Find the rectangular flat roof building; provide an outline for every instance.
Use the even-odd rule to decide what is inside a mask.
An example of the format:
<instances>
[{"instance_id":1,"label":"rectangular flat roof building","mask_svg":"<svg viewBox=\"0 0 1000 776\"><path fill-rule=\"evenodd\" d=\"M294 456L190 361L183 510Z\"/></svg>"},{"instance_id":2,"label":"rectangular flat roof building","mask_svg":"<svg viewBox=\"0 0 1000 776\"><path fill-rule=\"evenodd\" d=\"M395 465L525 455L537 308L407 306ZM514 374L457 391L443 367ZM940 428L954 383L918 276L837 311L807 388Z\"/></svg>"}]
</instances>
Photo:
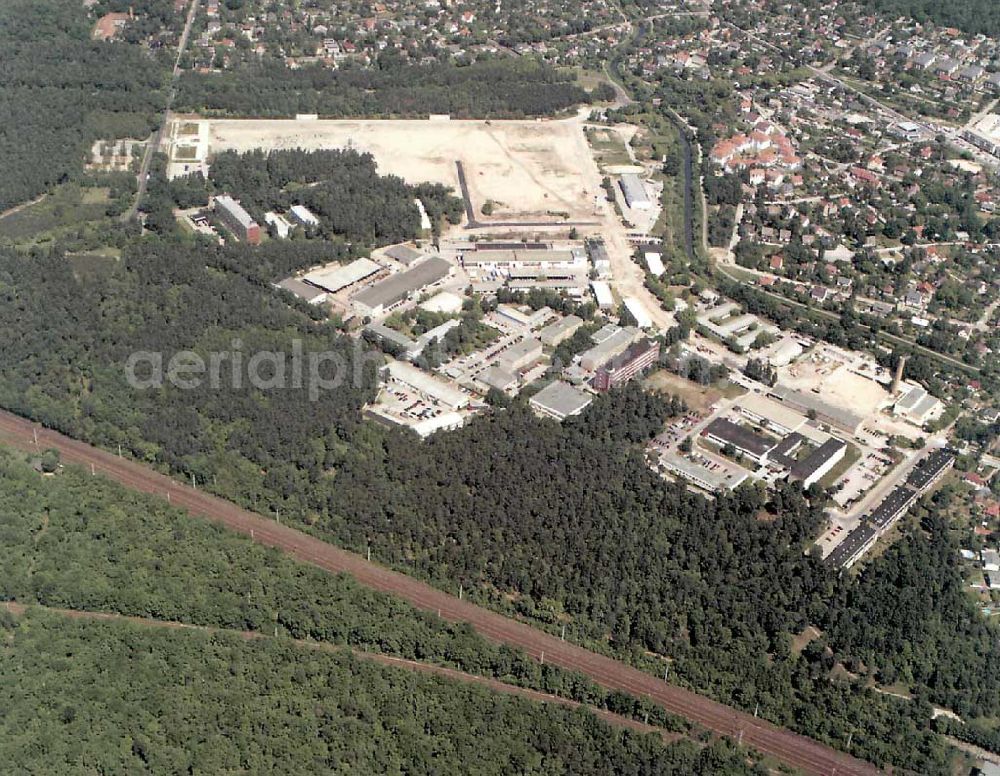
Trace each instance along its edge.
<instances>
[{"instance_id":1,"label":"rectangular flat roof building","mask_svg":"<svg viewBox=\"0 0 1000 776\"><path fill-rule=\"evenodd\" d=\"M832 437L803 459L791 467L789 478L794 481L801 481L803 489L807 489L813 484L820 480L845 456L847 449L846 443L841 440Z\"/></svg>"},{"instance_id":2,"label":"rectangular flat roof building","mask_svg":"<svg viewBox=\"0 0 1000 776\"><path fill-rule=\"evenodd\" d=\"M318 226L320 222L317 216L304 206L300 205L295 205L290 208L290 214L294 220L306 227L313 227Z\"/></svg>"},{"instance_id":3,"label":"rectangular flat roof building","mask_svg":"<svg viewBox=\"0 0 1000 776\"><path fill-rule=\"evenodd\" d=\"M389 360L384 370L394 379L454 410L467 406L470 400L465 393L448 383L408 363L397 360Z\"/></svg>"},{"instance_id":4,"label":"rectangular flat roof building","mask_svg":"<svg viewBox=\"0 0 1000 776\"><path fill-rule=\"evenodd\" d=\"M288 291L304 301L314 304L320 304L326 301L328 295L326 291L304 282L297 278L287 278L274 285L279 288Z\"/></svg>"},{"instance_id":5,"label":"rectangular flat roof building","mask_svg":"<svg viewBox=\"0 0 1000 776\"><path fill-rule=\"evenodd\" d=\"M238 201L227 195L219 195L214 198L215 210L231 231L241 240L249 244L255 245L259 244L261 238L259 226Z\"/></svg>"},{"instance_id":6,"label":"rectangular flat roof building","mask_svg":"<svg viewBox=\"0 0 1000 776\"><path fill-rule=\"evenodd\" d=\"M488 389L493 388L502 391L509 391L517 385L518 381L517 376L497 365L494 365L489 367L477 376L476 380Z\"/></svg>"},{"instance_id":7,"label":"rectangular flat roof building","mask_svg":"<svg viewBox=\"0 0 1000 776\"><path fill-rule=\"evenodd\" d=\"M613 297L608 283L601 281L593 281L591 285L595 298L600 309L608 310L612 308L614 304Z\"/></svg>"},{"instance_id":8,"label":"rectangular flat roof building","mask_svg":"<svg viewBox=\"0 0 1000 776\"><path fill-rule=\"evenodd\" d=\"M569 315L544 327L539 333L539 337L543 345L552 347L556 346L566 339L573 335L583 324L583 320L577 316L573 315Z\"/></svg>"},{"instance_id":9,"label":"rectangular flat roof building","mask_svg":"<svg viewBox=\"0 0 1000 776\"><path fill-rule=\"evenodd\" d=\"M626 383L654 364L659 357L660 349L659 342L647 338L633 344L624 352L613 358L607 363L598 369L594 379L594 388L601 392L606 392L615 386Z\"/></svg>"},{"instance_id":10,"label":"rectangular flat roof building","mask_svg":"<svg viewBox=\"0 0 1000 776\"><path fill-rule=\"evenodd\" d=\"M426 254L406 245L396 245L388 248L384 251L386 256L408 267Z\"/></svg>"},{"instance_id":11,"label":"rectangular flat roof building","mask_svg":"<svg viewBox=\"0 0 1000 776\"><path fill-rule=\"evenodd\" d=\"M620 178L620 187L628 207L639 210L651 209L652 205L644 183L635 173L623 173Z\"/></svg>"},{"instance_id":12,"label":"rectangular flat roof building","mask_svg":"<svg viewBox=\"0 0 1000 776\"><path fill-rule=\"evenodd\" d=\"M804 414L788 406L760 395L754 392L749 392L736 400L736 406L740 412L755 422L772 430L781 435L787 435L798 430L806 423L807 419Z\"/></svg>"},{"instance_id":13,"label":"rectangular flat roof building","mask_svg":"<svg viewBox=\"0 0 1000 776\"><path fill-rule=\"evenodd\" d=\"M811 392L788 388L781 386L776 386L770 390L769 394L796 409L808 413L811 409L820 421L833 425L852 435L856 433L864 419L864 417L845 408L825 401Z\"/></svg>"},{"instance_id":14,"label":"rectangular flat roof building","mask_svg":"<svg viewBox=\"0 0 1000 776\"><path fill-rule=\"evenodd\" d=\"M718 492L736 487L744 481L750 474L745 471L735 471L728 468L720 468L716 470L712 470L701 464L676 454L672 453L661 457L660 462L669 473L680 477L709 492Z\"/></svg>"},{"instance_id":15,"label":"rectangular flat roof building","mask_svg":"<svg viewBox=\"0 0 1000 776\"><path fill-rule=\"evenodd\" d=\"M644 260L650 273L657 277L659 277L664 274L665 270L660 253L648 251L644 253Z\"/></svg>"},{"instance_id":16,"label":"rectangular flat roof building","mask_svg":"<svg viewBox=\"0 0 1000 776\"><path fill-rule=\"evenodd\" d=\"M419 354L423 348L424 343L420 343L395 330L392 329L380 323L372 323L365 327L365 330L384 342L390 343L400 349L402 355L404 355L408 358L412 358Z\"/></svg>"},{"instance_id":17,"label":"rectangular flat roof building","mask_svg":"<svg viewBox=\"0 0 1000 776\"><path fill-rule=\"evenodd\" d=\"M306 274L303 279L307 282L330 293L335 293L375 274L382 269L380 265L368 258L361 258L347 264L330 264L320 269Z\"/></svg>"},{"instance_id":18,"label":"rectangular flat roof building","mask_svg":"<svg viewBox=\"0 0 1000 776\"><path fill-rule=\"evenodd\" d=\"M625 351L642 333L633 326L619 330L582 354L580 363L583 368L589 370L595 370L604 365L611 359Z\"/></svg>"},{"instance_id":19,"label":"rectangular flat roof building","mask_svg":"<svg viewBox=\"0 0 1000 776\"><path fill-rule=\"evenodd\" d=\"M430 257L424 261L414 265L409 269L389 277L355 294L351 301L356 312L361 315L379 315L389 308L427 287L449 276L453 270L452 264L439 257Z\"/></svg>"},{"instance_id":20,"label":"rectangular flat roof building","mask_svg":"<svg viewBox=\"0 0 1000 776\"><path fill-rule=\"evenodd\" d=\"M642 302L634 297L625 297L623 301L624 306L636 321L636 325L641 329L645 329L652 328L653 322L651 317Z\"/></svg>"},{"instance_id":21,"label":"rectangular flat roof building","mask_svg":"<svg viewBox=\"0 0 1000 776\"><path fill-rule=\"evenodd\" d=\"M292 225L283 217L273 212L267 212L264 217L265 223L273 227L275 235L282 240L290 236Z\"/></svg>"},{"instance_id":22,"label":"rectangular flat roof building","mask_svg":"<svg viewBox=\"0 0 1000 776\"><path fill-rule=\"evenodd\" d=\"M562 381L557 381L551 383L540 391L529 400L529 404L536 412L560 421L568 417L580 414L593 400L592 396Z\"/></svg>"},{"instance_id":23,"label":"rectangular flat roof building","mask_svg":"<svg viewBox=\"0 0 1000 776\"><path fill-rule=\"evenodd\" d=\"M536 362L542 358L543 350L541 341L530 336L512 345L503 352L498 360L497 364L501 369L513 373Z\"/></svg>"},{"instance_id":24,"label":"rectangular flat roof building","mask_svg":"<svg viewBox=\"0 0 1000 776\"><path fill-rule=\"evenodd\" d=\"M717 418L702 432L705 437L722 446L731 445L737 450L758 463L766 463L768 453L775 447L776 443L746 428L740 426L724 418Z\"/></svg>"}]
</instances>

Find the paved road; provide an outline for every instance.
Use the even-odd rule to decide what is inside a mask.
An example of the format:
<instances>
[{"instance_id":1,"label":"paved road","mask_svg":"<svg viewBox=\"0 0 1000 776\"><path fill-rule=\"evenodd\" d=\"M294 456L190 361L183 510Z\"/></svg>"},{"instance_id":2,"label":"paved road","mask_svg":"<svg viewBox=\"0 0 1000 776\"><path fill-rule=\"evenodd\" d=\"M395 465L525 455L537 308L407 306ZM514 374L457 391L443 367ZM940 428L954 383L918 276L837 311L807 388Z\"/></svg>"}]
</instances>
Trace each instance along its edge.
<instances>
[{"instance_id":1,"label":"paved road","mask_svg":"<svg viewBox=\"0 0 1000 776\"><path fill-rule=\"evenodd\" d=\"M671 712L717 733L735 738L788 765L815 776L867 776L880 772L876 767L820 743L658 679L632 667L567 642L522 623L480 607L294 529L245 510L223 500L181 484L141 464L37 426L9 412L0 412L0 441L25 450L52 448L59 450L64 462L92 469L132 489L169 498L173 505L248 535L261 544L281 549L295 558L331 572L351 574L362 585L398 596L421 609L433 612L450 621L471 623L483 637L518 648L536 659L581 672L603 687L647 698Z\"/></svg>"},{"instance_id":2,"label":"paved road","mask_svg":"<svg viewBox=\"0 0 1000 776\"><path fill-rule=\"evenodd\" d=\"M483 686L494 692L523 697L533 701L554 704L574 709L583 708L614 727L625 728L642 733L656 733L667 743L684 738L683 734L670 731L627 717L566 698L446 667L384 654L366 651L330 643L298 639L284 639L299 647L334 653L350 653L356 658L388 666L442 677L449 680ZM269 635L258 631L243 631L103 612L95 612L4 602L0 607L20 618L30 609L40 610L73 619L124 622L139 626L175 630L191 630L210 634L221 633L236 634L248 640L269 639Z\"/></svg>"},{"instance_id":3,"label":"paved road","mask_svg":"<svg viewBox=\"0 0 1000 776\"><path fill-rule=\"evenodd\" d=\"M201 0L191 0L186 21L179 40L177 54L171 77L163 120L146 147L140 167L137 192L132 205L121 217L121 221L128 221L135 218L148 185L148 177L153 157L160 147L171 117L171 109L176 93L176 83L181 72L180 63L188 42L192 26Z\"/></svg>"}]
</instances>

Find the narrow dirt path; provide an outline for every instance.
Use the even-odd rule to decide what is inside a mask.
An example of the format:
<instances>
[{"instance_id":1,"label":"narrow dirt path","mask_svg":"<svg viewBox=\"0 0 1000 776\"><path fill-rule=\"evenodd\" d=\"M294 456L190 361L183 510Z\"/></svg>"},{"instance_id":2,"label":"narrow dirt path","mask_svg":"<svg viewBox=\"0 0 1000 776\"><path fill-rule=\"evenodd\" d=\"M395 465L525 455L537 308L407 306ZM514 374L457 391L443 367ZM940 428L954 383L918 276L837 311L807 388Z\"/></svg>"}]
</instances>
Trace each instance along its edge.
<instances>
[{"instance_id":1,"label":"narrow dirt path","mask_svg":"<svg viewBox=\"0 0 1000 776\"><path fill-rule=\"evenodd\" d=\"M685 738L682 734L670 731L595 707L565 698L526 688L451 668L379 653L369 652L345 646L308 640L284 638L280 640L302 648L334 653L350 653L356 658L388 666L441 677L453 681L482 686L494 692L522 697L533 701L561 706L573 709L584 708L611 726L646 733L657 733L666 744ZM16 602L3 602L0 607L18 617L33 609L56 614L72 619L108 622L124 622L143 627L194 631L213 634L233 634L250 641L276 638L257 631L242 631L102 612L95 612L47 607L36 605L27 606Z\"/></svg>"}]
</instances>

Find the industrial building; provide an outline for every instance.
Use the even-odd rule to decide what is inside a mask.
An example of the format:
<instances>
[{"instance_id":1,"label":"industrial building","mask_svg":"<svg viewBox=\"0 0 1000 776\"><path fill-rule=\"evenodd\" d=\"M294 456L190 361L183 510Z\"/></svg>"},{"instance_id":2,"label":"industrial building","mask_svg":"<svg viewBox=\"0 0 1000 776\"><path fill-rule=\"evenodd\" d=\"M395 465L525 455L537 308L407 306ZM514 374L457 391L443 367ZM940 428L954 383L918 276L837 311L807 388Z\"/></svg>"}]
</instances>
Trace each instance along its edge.
<instances>
[{"instance_id":1,"label":"industrial building","mask_svg":"<svg viewBox=\"0 0 1000 776\"><path fill-rule=\"evenodd\" d=\"M220 195L214 198L215 211L228 228L242 241L252 245L258 245L261 240L261 232L260 227L238 201L227 195Z\"/></svg>"},{"instance_id":2,"label":"industrial building","mask_svg":"<svg viewBox=\"0 0 1000 776\"><path fill-rule=\"evenodd\" d=\"M406 362L392 359L383 368L383 375L407 386L417 392L425 395L434 401L456 411L466 407L470 404L470 397L458 388Z\"/></svg>"},{"instance_id":3,"label":"industrial building","mask_svg":"<svg viewBox=\"0 0 1000 776\"><path fill-rule=\"evenodd\" d=\"M275 284L275 287L280 288L291 293L304 301L314 304L321 304L327 300L328 296L326 291L304 282L297 278L291 277L283 280Z\"/></svg>"},{"instance_id":4,"label":"industrial building","mask_svg":"<svg viewBox=\"0 0 1000 776\"><path fill-rule=\"evenodd\" d=\"M366 413L369 417L385 426L393 428L404 428L412 430L423 439L440 430L453 430L459 428L464 424L465 416L458 412L448 411L431 415L425 418L411 418L397 416L376 405L366 408Z\"/></svg>"},{"instance_id":5,"label":"industrial building","mask_svg":"<svg viewBox=\"0 0 1000 776\"><path fill-rule=\"evenodd\" d=\"M942 402L930 394L920 386L913 386L903 397L896 402L893 408L893 414L901 417L914 425L921 426L940 415L944 408Z\"/></svg>"},{"instance_id":6,"label":"industrial building","mask_svg":"<svg viewBox=\"0 0 1000 776\"><path fill-rule=\"evenodd\" d=\"M580 247L570 249L532 250L478 250L467 252L462 255L462 265L472 274L488 271L497 271L508 274L519 269L530 268L542 269L551 272L574 270L586 271L587 263L585 251Z\"/></svg>"},{"instance_id":7,"label":"industrial building","mask_svg":"<svg viewBox=\"0 0 1000 776\"><path fill-rule=\"evenodd\" d=\"M769 452L776 447L777 442L762 436L749 429L732 422L724 418L717 418L710 423L701 434L706 438L722 447L730 445L743 455L761 465L767 463Z\"/></svg>"},{"instance_id":8,"label":"industrial building","mask_svg":"<svg viewBox=\"0 0 1000 776\"><path fill-rule=\"evenodd\" d=\"M512 345L504 351L498 360L497 364L502 370L512 373L517 373L523 369L538 362L543 357L543 349L541 341L532 337L528 337Z\"/></svg>"},{"instance_id":9,"label":"industrial building","mask_svg":"<svg viewBox=\"0 0 1000 776\"><path fill-rule=\"evenodd\" d=\"M319 226L320 222L319 218L303 205L295 205L290 208L290 214L293 220L307 228L314 228Z\"/></svg>"},{"instance_id":10,"label":"industrial building","mask_svg":"<svg viewBox=\"0 0 1000 776\"><path fill-rule=\"evenodd\" d=\"M636 326L641 329L647 329L652 328L653 322L651 317L645 307L640 300L634 297L624 297L623 302L624 306L636 321Z\"/></svg>"},{"instance_id":11,"label":"industrial building","mask_svg":"<svg viewBox=\"0 0 1000 776\"><path fill-rule=\"evenodd\" d=\"M380 323L372 323L365 327L365 331L369 333L383 343L387 343L399 351L399 355L411 359L419 355L423 348L422 344L406 335Z\"/></svg>"},{"instance_id":12,"label":"industrial building","mask_svg":"<svg viewBox=\"0 0 1000 776\"><path fill-rule=\"evenodd\" d=\"M749 392L737 399L736 407L740 413L759 425L783 436L791 434L799 430L807 421L807 416L779 402L769 399L754 392Z\"/></svg>"},{"instance_id":13,"label":"industrial building","mask_svg":"<svg viewBox=\"0 0 1000 776\"><path fill-rule=\"evenodd\" d=\"M570 337L583 325L583 320L575 315L569 315L552 323L540 330L539 337L544 346L554 347Z\"/></svg>"},{"instance_id":14,"label":"industrial building","mask_svg":"<svg viewBox=\"0 0 1000 776\"><path fill-rule=\"evenodd\" d=\"M671 453L660 457L660 463L666 471L673 475L678 476L704 490L713 493L736 488L747 479L749 473L744 470L740 471L726 467L718 467L713 470L697 462L676 454Z\"/></svg>"},{"instance_id":15,"label":"industrial building","mask_svg":"<svg viewBox=\"0 0 1000 776\"><path fill-rule=\"evenodd\" d=\"M292 230L292 225L282 216L273 212L267 212L264 217L265 223L272 227L274 236L280 239L284 239L288 238Z\"/></svg>"},{"instance_id":16,"label":"industrial building","mask_svg":"<svg viewBox=\"0 0 1000 776\"><path fill-rule=\"evenodd\" d=\"M396 245L388 248L384 251L385 256L398 262L404 266L408 267L426 255L417 250L406 245Z\"/></svg>"},{"instance_id":17,"label":"industrial building","mask_svg":"<svg viewBox=\"0 0 1000 776\"><path fill-rule=\"evenodd\" d=\"M630 209L645 210L651 209L652 205L650 198L645 185L639 177L633 173L625 173L620 176L620 187L626 203Z\"/></svg>"},{"instance_id":18,"label":"industrial building","mask_svg":"<svg viewBox=\"0 0 1000 776\"><path fill-rule=\"evenodd\" d=\"M610 310L614 305L614 301L609 284L603 281L593 281L591 285L598 307L603 310Z\"/></svg>"},{"instance_id":19,"label":"industrial building","mask_svg":"<svg viewBox=\"0 0 1000 776\"><path fill-rule=\"evenodd\" d=\"M590 240L586 245L588 252L590 256L591 264L598 277L603 279L611 276L611 261L605 243L600 240Z\"/></svg>"},{"instance_id":20,"label":"industrial building","mask_svg":"<svg viewBox=\"0 0 1000 776\"><path fill-rule=\"evenodd\" d=\"M518 377L514 374L498 365L492 365L479 374L475 379L487 389L492 388L505 392L510 392L518 385Z\"/></svg>"},{"instance_id":21,"label":"industrial building","mask_svg":"<svg viewBox=\"0 0 1000 776\"><path fill-rule=\"evenodd\" d=\"M615 332L602 339L595 346L584 352L581 356L580 363L583 368L590 371L594 371L616 356L626 351L627 348L641 336L641 332L636 328L632 327L616 328Z\"/></svg>"},{"instance_id":22,"label":"industrial building","mask_svg":"<svg viewBox=\"0 0 1000 776\"><path fill-rule=\"evenodd\" d=\"M414 339L381 323L373 322L365 327L365 331L370 333L382 342L394 345L406 359L412 359L421 354L431 342L442 340L449 330L460 325L459 319L450 319L438 326L425 332Z\"/></svg>"},{"instance_id":23,"label":"industrial building","mask_svg":"<svg viewBox=\"0 0 1000 776\"><path fill-rule=\"evenodd\" d=\"M335 293L368 278L382 270L382 266L367 258L360 258L345 265L334 263L306 274L303 278L306 282L330 293Z\"/></svg>"},{"instance_id":24,"label":"industrial building","mask_svg":"<svg viewBox=\"0 0 1000 776\"><path fill-rule=\"evenodd\" d=\"M393 275L362 290L353 296L351 301L355 312L359 315L376 317L382 314L395 305L411 297L423 289L448 277L453 271L453 266L447 261L439 257L431 257L400 273Z\"/></svg>"},{"instance_id":25,"label":"industrial building","mask_svg":"<svg viewBox=\"0 0 1000 776\"><path fill-rule=\"evenodd\" d=\"M841 440L832 437L802 460L795 463L790 470L789 479L793 481L801 481L802 487L807 490L812 484L820 481L845 456L847 449L847 444Z\"/></svg>"},{"instance_id":26,"label":"industrial building","mask_svg":"<svg viewBox=\"0 0 1000 776\"><path fill-rule=\"evenodd\" d=\"M844 408L825 401L814 393L780 386L775 386L769 390L769 396L778 399L796 410L806 413L812 412L819 421L836 427L852 436L856 435L864 420L863 416Z\"/></svg>"},{"instance_id":27,"label":"industrial building","mask_svg":"<svg viewBox=\"0 0 1000 776\"><path fill-rule=\"evenodd\" d=\"M762 321L756 316L748 313L739 314L740 306L733 302L726 302L712 308L698 316L697 322L711 333L723 341L733 339L742 347L747 348L752 347L759 335L764 332L774 335L780 334L780 329L773 325Z\"/></svg>"},{"instance_id":28,"label":"industrial building","mask_svg":"<svg viewBox=\"0 0 1000 776\"><path fill-rule=\"evenodd\" d=\"M496 310L496 315L504 320L516 326L530 329L534 329L548 320L553 314L551 309L547 307L543 307L538 310L527 313L523 312L513 305L499 304Z\"/></svg>"},{"instance_id":29,"label":"industrial building","mask_svg":"<svg viewBox=\"0 0 1000 776\"><path fill-rule=\"evenodd\" d=\"M626 383L654 364L659 357L660 345L658 341L647 338L633 344L627 350L615 357L598 369L593 382L594 388L600 392L606 392L618 385Z\"/></svg>"},{"instance_id":30,"label":"industrial building","mask_svg":"<svg viewBox=\"0 0 1000 776\"><path fill-rule=\"evenodd\" d=\"M484 248L482 244L476 244L476 249L461 253L461 262L475 284L505 283L514 290L538 288L552 289L578 296L585 294L588 283L588 263L585 250L580 246L567 249L555 249L547 245L540 249L533 244L526 248L512 248L506 247ZM506 243L488 243L484 245L506 246Z\"/></svg>"},{"instance_id":31,"label":"industrial building","mask_svg":"<svg viewBox=\"0 0 1000 776\"><path fill-rule=\"evenodd\" d=\"M564 382L556 381L551 383L536 394L529 400L529 404L537 413L561 421L567 417L580 414L593 400L592 396Z\"/></svg>"}]
</instances>

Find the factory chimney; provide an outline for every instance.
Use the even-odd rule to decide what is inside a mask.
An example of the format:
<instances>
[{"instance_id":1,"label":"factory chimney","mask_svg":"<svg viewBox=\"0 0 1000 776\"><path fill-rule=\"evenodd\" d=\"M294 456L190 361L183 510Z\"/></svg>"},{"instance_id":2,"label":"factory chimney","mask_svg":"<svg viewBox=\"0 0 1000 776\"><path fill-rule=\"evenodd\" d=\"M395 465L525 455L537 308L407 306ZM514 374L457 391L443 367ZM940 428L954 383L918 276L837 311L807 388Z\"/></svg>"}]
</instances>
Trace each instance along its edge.
<instances>
[{"instance_id":1,"label":"factory chimney","mask_svg":"<svg viewBox=\"0 0 1000 776\"><path fill-rule=\"evenodd\" d=\"M894 395L898 393L903 376L906 360L906 356L900 356L896 366L890 390L890 394Z\"/></svg>"}]
</instances>

